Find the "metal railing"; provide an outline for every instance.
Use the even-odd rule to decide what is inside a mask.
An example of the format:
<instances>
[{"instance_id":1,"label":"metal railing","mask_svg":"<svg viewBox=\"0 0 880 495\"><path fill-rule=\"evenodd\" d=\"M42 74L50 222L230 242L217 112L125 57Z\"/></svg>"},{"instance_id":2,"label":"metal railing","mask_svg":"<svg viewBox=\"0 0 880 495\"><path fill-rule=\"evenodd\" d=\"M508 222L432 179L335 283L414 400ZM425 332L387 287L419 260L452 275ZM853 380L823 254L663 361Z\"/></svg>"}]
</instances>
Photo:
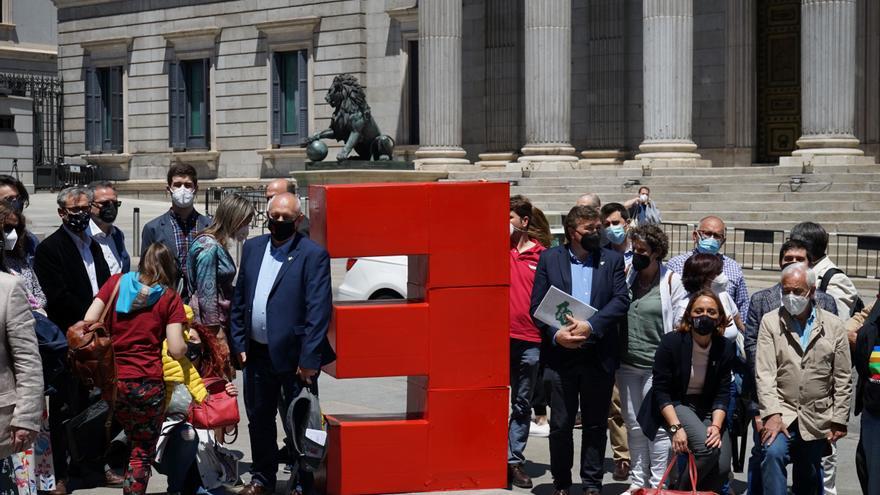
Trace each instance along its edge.
<instances>
[{"instance_id":1,"label":"metal railing","mask_svg":"<svg viewBox=\"0 0 880 495\"><path fill-rule=\"evenodd\" d=\"M726 241L723 247L724 254L735 260L746 270L779 271L779 251L784 243L790 236L790 231L740 228L728 228ZM880 278L880 236L857 234L830 233L827 254L835 264L851 278L861 278L876 279ZM693 224L677 223L660 223L669 240L669 257L691 251L693 247L692 231L697 227Z\"/></svg>"},{"instance_id":2,"label":"metal railing","mask_svg":"<svg viewBox=\"0 0 880 495\"><path fill-rule=\"evenodd\" d=\"M255 211L255 215L251 224L251 229L260 229L261 234L266 233L268 217L267 210L267 203L265 195L266 187L228 187L222 188L216 187L208 188L205 192L205 215L212 217L216 208L219 203L226 195L233 194L237 194L248 200L253 206ZM309 198L301 195L300 199L302 212L308 217Z\"/></svg>"}]
</instances>

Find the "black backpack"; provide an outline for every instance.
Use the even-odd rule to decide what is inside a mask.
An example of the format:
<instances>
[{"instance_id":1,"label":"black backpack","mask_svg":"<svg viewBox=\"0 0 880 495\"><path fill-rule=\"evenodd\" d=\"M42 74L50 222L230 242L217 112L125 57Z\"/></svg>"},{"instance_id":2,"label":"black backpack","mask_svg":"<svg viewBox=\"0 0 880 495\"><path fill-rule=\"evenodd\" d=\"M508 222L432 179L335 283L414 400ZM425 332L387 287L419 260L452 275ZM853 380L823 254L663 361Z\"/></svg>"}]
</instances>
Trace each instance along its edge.
<instances>
[{"instance_id":1,"label":"black backpack","mask_svg":"<svg viewBox=\"0 0 880 495\"><path fill-rule=\"evenodd\" d=\"M827 289L833 276L840 274L844 274L843 270L835 267L827 270L820 279L820 285L819 290L827 293ZM861 312L865 307L864 302L857 293L853 306L851 307L849 317L851 317ZM843 319L844 315L837 315Z\"/></svg>"}]
</instances>

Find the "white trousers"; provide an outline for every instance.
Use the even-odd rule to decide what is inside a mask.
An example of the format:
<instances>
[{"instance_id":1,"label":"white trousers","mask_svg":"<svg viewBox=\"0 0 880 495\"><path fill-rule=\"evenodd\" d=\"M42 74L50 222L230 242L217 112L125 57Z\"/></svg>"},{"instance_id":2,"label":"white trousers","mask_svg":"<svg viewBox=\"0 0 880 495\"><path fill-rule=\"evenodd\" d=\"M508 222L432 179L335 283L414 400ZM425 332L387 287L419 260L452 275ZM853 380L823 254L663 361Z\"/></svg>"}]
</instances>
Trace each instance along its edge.
<instances>
[{"instance_id":1,"label":"white trousers","mask_svg":"<svg viewBox=\"0 0 880 495\"><path fill-rule=\"evenodd\" d=\"M616 382L619 390L623 416L627 429L627 434L631 460L631 488L656 488L661 480L670 458L671 442L665 430L661 428L657 433L655 440L651 441L643 432L637 420L638 412L644 399L652 385L652 373L650 369L645 370L622 364L616 375Z\"/></svg>"}]
</instances>

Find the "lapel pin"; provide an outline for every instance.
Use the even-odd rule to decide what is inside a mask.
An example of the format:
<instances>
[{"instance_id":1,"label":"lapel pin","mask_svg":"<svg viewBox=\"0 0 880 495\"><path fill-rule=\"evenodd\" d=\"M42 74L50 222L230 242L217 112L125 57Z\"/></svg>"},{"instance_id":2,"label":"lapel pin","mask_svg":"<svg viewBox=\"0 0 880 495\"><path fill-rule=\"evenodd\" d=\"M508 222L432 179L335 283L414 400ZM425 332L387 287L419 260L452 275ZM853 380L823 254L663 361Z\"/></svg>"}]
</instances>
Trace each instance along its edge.
<instances>
[{"instance_id":1,"label":"lapel pin","mask_svg":"<svg viewBox=\"0 0 880 495\"><path fill-rule=\"evenodd\" d=\"M289 256L287 260L290 261L292 261L293 257L291 256Z\"/></svg>"}]
</instances>

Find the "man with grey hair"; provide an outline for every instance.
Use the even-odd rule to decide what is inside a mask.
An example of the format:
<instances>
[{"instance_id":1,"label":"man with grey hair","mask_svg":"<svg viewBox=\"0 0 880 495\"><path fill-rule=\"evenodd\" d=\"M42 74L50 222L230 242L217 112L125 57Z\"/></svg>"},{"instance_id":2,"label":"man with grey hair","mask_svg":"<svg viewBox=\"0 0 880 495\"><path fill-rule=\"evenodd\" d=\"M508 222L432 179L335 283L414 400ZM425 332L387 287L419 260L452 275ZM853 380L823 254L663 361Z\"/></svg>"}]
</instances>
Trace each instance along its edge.
<instances>
[{"instance_id":1,"label":"man with grey hair","mask_svg":"<svg viewBox=\"0 0 880 495\"><path fill-rule=\"evenodd\" d=\"M111 275L130 272L130 257L125 248L125 238L123 233L114 223L118 215L121 204L119 200L113 182L100 180L92 182L89 186L93 196L91 204L91 218L88 231L94 241L100 246L104 258L108 265Z\"/></svg>"},{"instance_id":2,"label":"man with grey hair","mask_svg":"<svg viewBox=\"0 0 880 495\"><path fill-rule=\"evenodd\" d=\"M270 181L266 188L266 196L267 204L273 198L278 195L287 192L296 195L296 183L287 179L281 178ZM300 216L295 221L296 227L296 231L309 238L310 228L309 219L300 211ZM300 197L296 196L298 202Z\"/></svg>"},{"instance_id":3,"label":"man with grey hair","mask_svg":"<svg viewBox=\"0 0 880 495\"><path fill-rule=\"evenodd\" d=\"M818 494L822 491L821 465L822 457L838 440L846 435L852 389L850 350L844 323L834 315L818 307L815 302L816 273L805 264L796 262L782 270L782 308L764 315L759 328L756 356L756 376L759 410L764 426L760 437L765 450L761 470L764 494L783 495L787 493L786 465L789 460L793 463L793 494Z\"/></svg>"},{"instance_id":4,"label":"man with grey hair","mask_svg":"<svg viewBox=\"0 0 880 495\"><path fill-rule=\"evenodd\" d=\"M601 209L601 200L597 193L590 192L582 195L578 198L576 202L576 206L589 206L597 209Z\"/></svg>"},{"instance_id":5,"label":"man with grey hair","mask_svg":"<svg viewBox=\"0 0 880 495\"><path fill-rule=\"evenodd\" d=\"M99 289L111 275L101 249L88 233L91 205L94 200L92 190L86 187L74 186L63 190L57 195L58 214L62 222L61 226L36 247L34 269L47 301L45 308L48 316L59 328L65 330L83 318ZM57 391L49 400L50 434L57 489L52 493L60 493L65 490L68 476L68 446L64 422L85 408L88 392L69 373L62 376L64 383L54 384ZM100 462L93 466L79 466L78 475L85 476L84 469L97 470L103 477L105 486L121 486L123 479Z\"/></svg>"}]
</instances>

